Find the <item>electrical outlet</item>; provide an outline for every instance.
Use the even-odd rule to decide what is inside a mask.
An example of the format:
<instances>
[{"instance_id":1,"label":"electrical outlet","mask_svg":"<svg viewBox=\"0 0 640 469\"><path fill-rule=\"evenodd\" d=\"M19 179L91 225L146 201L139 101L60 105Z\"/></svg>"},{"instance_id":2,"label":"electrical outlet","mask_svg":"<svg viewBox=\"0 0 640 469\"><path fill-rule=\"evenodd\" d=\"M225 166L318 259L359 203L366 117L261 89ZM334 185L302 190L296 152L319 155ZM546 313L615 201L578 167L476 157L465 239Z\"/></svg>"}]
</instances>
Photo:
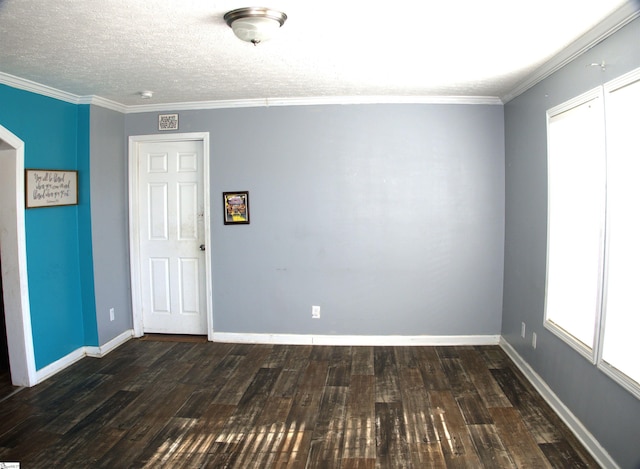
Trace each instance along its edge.
<instances>
[{"instance_id":1,"label":"electrical outlet","mask_svg":"<svg viewBox=\"0 0 640 469\"><path fill-rule=\"evenodd\" d=\"M320 317L320 313L321 309L320 306L314 306L316 305L312 306L312 318L317 319L321 318Z\"/></svg>"},{"instance_id":2,"label":"electrical outlet","mask_svg":"<svg viewBox=\"0 0 640 469\"><path fill-rule=\"evenodd\" d=\"M537 334L534 332L532 335L532 346L535 350L537 346Z\"/></svg>"},{"instance_id":3,"label":"electrical outlet","mask_svg":"<svg viewBox=\"0 0 640 469\"><path fill-rule=\"evenodd\" d=\"M526 334L526 326L525 322L522 322L521 325L521 337L524 338L525 338Z\"/></svg>"},{"instance_id":4,"label":"electrical outlet","mask_svg":"<svg viewBox=\"0 0 640 469\"><path fill-rule=\"evenodd\" d=\"M114 321L115 319L115 309L113 308L111 308L109 309L110 321Z\"/></svg>"}]
</instances>

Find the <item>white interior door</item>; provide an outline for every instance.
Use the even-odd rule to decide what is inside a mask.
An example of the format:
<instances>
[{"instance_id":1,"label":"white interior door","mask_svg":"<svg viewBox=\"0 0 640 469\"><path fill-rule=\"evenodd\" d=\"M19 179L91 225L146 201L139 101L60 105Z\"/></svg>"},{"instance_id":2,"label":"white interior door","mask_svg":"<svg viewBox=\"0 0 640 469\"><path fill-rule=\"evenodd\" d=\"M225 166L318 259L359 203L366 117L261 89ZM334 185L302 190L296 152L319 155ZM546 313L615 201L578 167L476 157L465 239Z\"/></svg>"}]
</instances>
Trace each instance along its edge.
<instances>
[{"instance_id":1,"label":"white interior door","mask_svg":"<svg viewBox=\"0 0 640 469\"><path fill-rule=\"evenodd\" d=\"M207 334L207 307L206 296L203 162L203 142L199 140L181 141L141 142L138 148L138 205L140 298L142 310L143 333Z\"/></svg>"}]
</instances>

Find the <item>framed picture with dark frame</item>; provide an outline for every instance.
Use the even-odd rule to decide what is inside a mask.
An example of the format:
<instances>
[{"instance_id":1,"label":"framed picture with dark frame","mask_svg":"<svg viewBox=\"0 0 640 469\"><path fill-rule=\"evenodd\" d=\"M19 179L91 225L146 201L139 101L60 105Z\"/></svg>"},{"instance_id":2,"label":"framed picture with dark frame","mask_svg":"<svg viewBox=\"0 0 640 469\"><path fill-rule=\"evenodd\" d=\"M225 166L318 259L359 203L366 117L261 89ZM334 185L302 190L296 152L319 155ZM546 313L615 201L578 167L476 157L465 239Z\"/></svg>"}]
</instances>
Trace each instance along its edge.
<instances>
[{"instance_id":1,"label":"framed picture with dark frame","mask_svg":"<svg viewBox=\"0 0 640 469\"><path fill-rule=\"evenodd\" d=\"M25 169L25 208L53 207L57 206L78 205L78 171L72 170Z\"/></svg>"},{"instance_id":2,"label":"framed picture with dark frame","mask_svg":"<svg viewBox=\"0 0 640 469\"><path fill-rule=\"evenodd\" d=\"M246 224L250 224L249 205L249 191L236 191L234 192L223 192L224 216L224 225Z\"/></svg>"}]
</instances>

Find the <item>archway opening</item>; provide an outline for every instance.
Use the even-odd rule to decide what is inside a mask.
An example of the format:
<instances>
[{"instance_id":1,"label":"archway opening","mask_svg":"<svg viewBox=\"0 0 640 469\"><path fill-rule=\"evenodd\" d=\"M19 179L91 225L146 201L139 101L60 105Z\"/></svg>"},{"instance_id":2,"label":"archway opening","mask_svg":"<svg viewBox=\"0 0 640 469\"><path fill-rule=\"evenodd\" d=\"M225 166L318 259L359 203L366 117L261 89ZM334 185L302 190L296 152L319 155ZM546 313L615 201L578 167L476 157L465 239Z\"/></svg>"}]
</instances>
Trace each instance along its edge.
<instances>
[{"instance_id":1,"label":"archway opening","mask_svg":"<svg viewBox=\"0 0 640 469\"><path fill-rule=\"evenodd\" d=\"M25 217L24 208L24 142L0 125L0 248L2 287L7 343L12 384L18 386L32 386L37 384L29 302L26 255Z\"/></svg>"}]
</instances>

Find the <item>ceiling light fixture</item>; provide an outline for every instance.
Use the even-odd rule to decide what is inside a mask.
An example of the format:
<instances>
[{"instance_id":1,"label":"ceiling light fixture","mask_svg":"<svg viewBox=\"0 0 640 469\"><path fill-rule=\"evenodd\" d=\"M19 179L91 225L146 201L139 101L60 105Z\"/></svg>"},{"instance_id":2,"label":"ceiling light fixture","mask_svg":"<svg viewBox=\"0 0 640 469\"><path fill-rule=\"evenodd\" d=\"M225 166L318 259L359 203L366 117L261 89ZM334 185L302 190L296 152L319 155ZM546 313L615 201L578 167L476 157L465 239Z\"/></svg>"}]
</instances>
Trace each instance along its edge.
<instances>
[{"instance_id":1,"label":"ceiling light fixture","mask_svg":"<svg viewBox=\"0 0 640 469\"><path fill-rule=\"evenodd\" d=\"M141 99L151 99L153 96L153 91L143 91L139 92Z\"/></svg>"},{"instance_id":2,"label":"ceiling light fixture","mask_svg":"<svg viewBox=\"0 0 640 469\"><path fill-rule=\"evenodd\" d=\"M230 11L224 15L224 19L231 28L236 36L243 41L250 42L256 45L271 38L287 19L287 15L282 12L262 7L248 7Z\"/></svg>"}]
</instances>

